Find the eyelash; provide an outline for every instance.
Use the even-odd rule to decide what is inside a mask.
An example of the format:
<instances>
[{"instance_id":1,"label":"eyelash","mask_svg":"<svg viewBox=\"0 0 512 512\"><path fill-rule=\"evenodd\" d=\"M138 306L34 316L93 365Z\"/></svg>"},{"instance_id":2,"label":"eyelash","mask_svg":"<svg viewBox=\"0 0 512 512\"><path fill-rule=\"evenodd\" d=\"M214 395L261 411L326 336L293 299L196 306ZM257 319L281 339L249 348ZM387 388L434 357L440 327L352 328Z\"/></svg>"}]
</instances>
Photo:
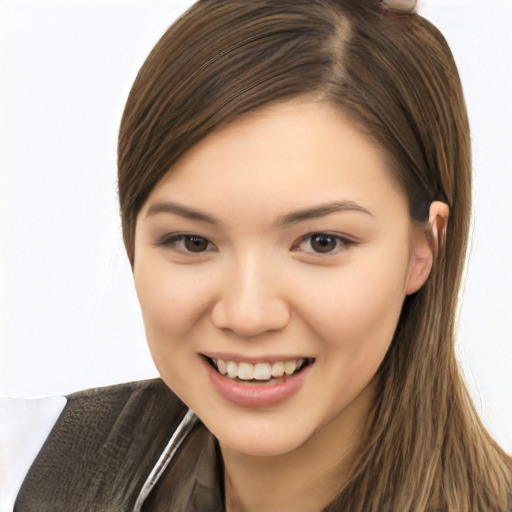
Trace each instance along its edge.
<instances>
[{"instance_id":1,"label":"eyelash","mask_svg":"<svg viewBox=\"0 0 512 512\"><path fill-rule=\"evenodd\" d=\"M158 240L155 244L158 247L163 247L174 248L183 253L188 254L195 254L199 255L216 249L214 244L204 237L190 233L167 235ZM354 245L357 245L355 241L343 236L333 234L326 232L313 232L302 237L290 248L293 252L301 250L301 246L305 243L313 243L315 236L319 239L324 238L335 242L335 246L332 250L320 251L312 249L311 253L317 255L329 255L336 254L342 250L345 250ZM206 246L204 250L194 251L188 250L184 244L188 241L194 239L205 242Z\"/></svg>"},{"instance_id":2,"label":"eyelash","mask_svg":"<svg viewBox=\"0 0 512 512\"><path fill-rule=\"evenodd\" d=\"M158 240L155 244L158 247L175 248L179 251L186 254L200 254L211 251L212 249L208 249L208 246L215 247L211 242L204 237L190 233L183 233L181 234L166 235ZM200 251L192 251L188 250L185 246L187 239L194 239L204 241L207 243L207 249Z\"/></svg>"},{"instance_id":3,"label":"eyelash","mask_svg":"<svg viewBox=\"0 0 512 512\"><path fill-rule=\"evenodd\" d=\"M300 246L305 243L312 244L315 237L329 239L335 242L335 246L332 250L324 251L318 251L312 250L311 253L320 256L325 255L327 256L337 254L341 251L345 250L354 245L356 245L355 241L346 237L326 232L315 232L306 235L299 240L291 249L292 251L296 251L300 250Z\"/></svg>"}]
</instances>

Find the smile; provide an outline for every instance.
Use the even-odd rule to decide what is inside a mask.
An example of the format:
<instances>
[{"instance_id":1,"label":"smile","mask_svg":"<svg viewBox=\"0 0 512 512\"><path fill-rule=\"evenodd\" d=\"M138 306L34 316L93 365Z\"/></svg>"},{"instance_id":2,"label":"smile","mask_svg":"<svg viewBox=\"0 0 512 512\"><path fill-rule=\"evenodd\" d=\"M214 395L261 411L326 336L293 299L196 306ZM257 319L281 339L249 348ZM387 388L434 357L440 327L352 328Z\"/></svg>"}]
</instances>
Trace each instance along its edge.
<instances>
[{"instance_id":1,"label":"smile","mask_svg":"<svg viewBox=\"0 0 512 512\"><path fill-rule=\"evenodd\" d=\"M286 359L277 361L260 361L253 363L246 361L237 361L230 359L219 359L203 355L202 359L204 367L209 377L210 382L215 390L228 401L243 407L256 408L275 406L290 399L299 392L314 365L315 359L309 358Z\"/></svg>"},{"instance_id":2,"label":"smile","mask_svg":"<svg viewBox=\"0 0 512 512\"><path fill-rule=\"evenodd\" d=\"M315 359L309 358L301 358L272 361L260 361L252 363L245 361L208 357L203 355L202 359L204 367L209 377L210 382L215 390L228 401L240 406L252 408L272 407L291 398L300 391L308 374L314 365Z\"/></svg>"},{"instance_id":3,"label":"smile","mask_svg":"<svg viewBox=\"0 0 512 512\"><path fill-rule=\"evenodd\" d=\"M249 382L261 382L266 381L269 383L278 382L278 380L286 376L290 376L298 372L313 361L312 359L305 359L301 358L297 359L268 362L260 362L253 364L249 362L219 359L209 359L210 363L220 374L233 380Z\"/></svg>"}]
</instances>

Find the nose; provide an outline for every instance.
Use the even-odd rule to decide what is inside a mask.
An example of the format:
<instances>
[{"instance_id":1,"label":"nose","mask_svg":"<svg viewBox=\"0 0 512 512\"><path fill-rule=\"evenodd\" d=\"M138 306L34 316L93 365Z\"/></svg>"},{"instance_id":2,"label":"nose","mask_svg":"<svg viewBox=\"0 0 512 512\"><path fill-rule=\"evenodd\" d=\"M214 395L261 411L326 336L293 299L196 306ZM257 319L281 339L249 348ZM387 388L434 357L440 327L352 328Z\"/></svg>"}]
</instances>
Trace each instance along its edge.
<instances>
[{"instance_id":1,"label":"nose","mask_svg":"<svg viewBox=\"0 0 512 512\"><path fill-rule=\"evenodd\" d=\"M218 328L232 331L242 338L251 338L267 332L280 330L288 325L291 315L290 306L283 293L280 292L281 284L277 272L273 272L271 267L266 261L257 261L253 259L233 266L229 272L229 276L223 280L222 287L217 300L213 307L211 314L212 323Z\"/></svg>"}]
</instances>

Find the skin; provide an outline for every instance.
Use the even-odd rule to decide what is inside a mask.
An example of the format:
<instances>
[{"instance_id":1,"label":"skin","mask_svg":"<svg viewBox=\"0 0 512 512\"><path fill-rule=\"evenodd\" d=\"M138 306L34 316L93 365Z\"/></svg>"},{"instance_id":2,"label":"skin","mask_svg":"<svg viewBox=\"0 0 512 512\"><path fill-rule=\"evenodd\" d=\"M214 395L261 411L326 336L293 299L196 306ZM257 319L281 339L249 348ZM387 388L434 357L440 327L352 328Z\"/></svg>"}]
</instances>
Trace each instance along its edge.
<instances>
[{"instance_id":1,"label":"skin","mask_svg":"<svg viewBox=\"0 0 512 512\"><path fill-rule=\"evenodd\" d=\"M152 191L137 220L135 246L134 278L151 354L164 381L199 417L219 441L226 471L226 497L229 511L317 511L334 499L347 472L374 392L374 377L392 339L404 299L423 285L432 266L432 237L409 220L407 199L390 174L385 152L328 103L299 99L261 110L241 118L207 137L184 155ZM227 354L238 359L315 358L299 392L273 407L243 407L228 400L211 386L201 354ZM282 223L294 212L342 201L360 208L329 212ZM174 234L192 234L205 239L203 252L190 252L184 238L170 239ZM332 251L318 253L310 235L316 233L330 234ZM170 201L216 220L215 224L167 207ZM430 214L440 232L448 213L434 205Z\"/></svg>"}]
</instances>

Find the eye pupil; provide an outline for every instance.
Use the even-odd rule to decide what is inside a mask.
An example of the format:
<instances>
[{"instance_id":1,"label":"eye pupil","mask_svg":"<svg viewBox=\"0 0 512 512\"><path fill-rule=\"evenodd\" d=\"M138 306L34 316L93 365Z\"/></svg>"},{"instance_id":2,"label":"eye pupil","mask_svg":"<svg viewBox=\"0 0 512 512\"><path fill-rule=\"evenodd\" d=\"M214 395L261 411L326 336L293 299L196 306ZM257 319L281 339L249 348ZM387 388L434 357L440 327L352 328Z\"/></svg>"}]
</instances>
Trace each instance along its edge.
<instances>
[{"instance_id":1,"label":"eye pupil","mask_svg":"<svg viewBox=\"0 0 512 512\"><path fill-rule=\"evenodd\" d=\"M208 241L204 238L196 236L186 236L184 242L185 248L191 252L202 252L206 250L208 245Z\"/></svg>"},{"instance_id":2,"label":"eye pupil","mask_svg":"<svg viewBox=\"0 0 512 512\"><path fill-rule=\"evenodd\" d=\"M315 252L324 253L330 252L336 248L336 240L334 237L323 234L316 234L311 237L311 246Z\"/></svg>"}]
</instances>

